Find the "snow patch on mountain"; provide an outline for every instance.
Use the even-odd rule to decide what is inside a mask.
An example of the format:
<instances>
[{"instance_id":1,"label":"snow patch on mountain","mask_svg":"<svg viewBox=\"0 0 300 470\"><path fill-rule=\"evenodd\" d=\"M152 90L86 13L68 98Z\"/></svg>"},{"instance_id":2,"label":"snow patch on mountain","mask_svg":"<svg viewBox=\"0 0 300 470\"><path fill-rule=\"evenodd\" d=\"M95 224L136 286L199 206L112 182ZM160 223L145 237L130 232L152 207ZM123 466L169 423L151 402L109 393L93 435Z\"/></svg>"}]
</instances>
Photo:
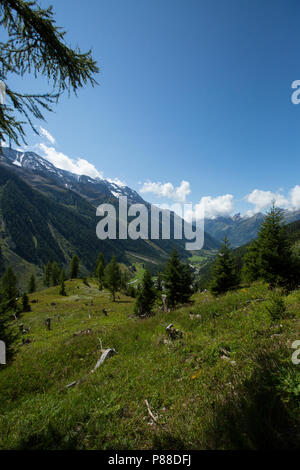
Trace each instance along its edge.
<instances>
[{"instance_id":1,"label":"snow patch on mountain","mask_svg":"<svg viewBox=\"0 0 300 470\"><path fill-rule=\"evenodd\" d=\"M0 161L3 160L7 163L12 164L17 167L24 168L42 176L53 179L58 184L66 188L78 190L78 184L86 186L92 185L94 187L93 192L98 187L105 187L113 197L118 198L121 196L125 196L132 202L142 202L142 199L137 192L128 187L122 182L117 179L108 179L106 180L99 177L94 178L86 175L79 175L66 170L59 169L46 159L31 151L23 152L6 147L2 149L4 153L0 157Z\"/></svg>"}]
</instances>

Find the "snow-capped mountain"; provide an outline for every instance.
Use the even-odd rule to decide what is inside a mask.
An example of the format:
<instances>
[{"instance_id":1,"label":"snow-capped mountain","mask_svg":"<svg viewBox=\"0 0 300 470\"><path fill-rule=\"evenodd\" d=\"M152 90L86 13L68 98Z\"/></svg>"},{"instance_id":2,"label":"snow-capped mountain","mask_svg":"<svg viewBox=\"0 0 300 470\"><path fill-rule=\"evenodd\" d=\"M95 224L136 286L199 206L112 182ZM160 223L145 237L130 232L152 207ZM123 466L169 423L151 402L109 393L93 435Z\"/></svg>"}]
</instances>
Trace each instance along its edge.
<instances>
[{"instance_id":1,"label":"snow-capped mountain","mask_svg":"<svg viewBox=\"0 0 300 470\"><path fill-rule=\"evenodd\" d=\"M235 248L245 244L257 237L258 231L266 215L260 212L259 212L251 216L242 216L239 213L231 217L217 217L213 219L205 219L205 230L215 239L221 243L225 236L225 234L234 248ZM294 222L300 219L300 210L283 210L283 216L286 223Z\"/></svg>"},{"instance_id":2,"label":"snow-capped mountain","mask_svg":"<svg viewBox=\"0 0 300 470\"><path fill-rule=\"evenodd\" d=\"M37 183L36 177L46 178L55 184L74 191L82 195L88 199L95 205L99 204L103 200L111 197L116 198L123 196L127 196L129 203L144 203L144 200L139 196L137 192L125 185L113 181L100 178L94 178L84 175L78 175L73 173L56 167L46 159L33 152L23 152L8 148L3 148L0 157L0 162L10 165L16 169L25 170L27 178L32 183Z\"/></svg>"}]
</instances>

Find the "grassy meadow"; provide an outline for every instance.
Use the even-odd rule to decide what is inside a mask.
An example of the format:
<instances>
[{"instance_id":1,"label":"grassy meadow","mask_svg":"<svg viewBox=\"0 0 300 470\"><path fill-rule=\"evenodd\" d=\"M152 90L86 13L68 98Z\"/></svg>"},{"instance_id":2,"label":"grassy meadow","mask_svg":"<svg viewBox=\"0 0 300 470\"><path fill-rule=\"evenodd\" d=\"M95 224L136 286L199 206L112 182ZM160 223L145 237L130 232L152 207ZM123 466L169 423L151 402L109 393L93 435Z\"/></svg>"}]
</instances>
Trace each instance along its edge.
<instances>
[{"instance_id":1,"label":"grassy meadow","mask_svg":"<svg viewBox=\"0 0 300 470\"><path fill-rule=\"evenodd\" d=\"M299 426L300 366L292 363L292 342L300 338L300 291L295 291L285 297L286 312L283 319L273 320L269 309L271 292L266 285L259 283L214 298L208 292L194 294L192 303L165 314L158 307L154 316L141 320L133 315L134 300L120 293L118 302L112 303L109 291L99 291L94 280L88 279L89 286L79 279L66 282L67 297L59 296L57 286L30 295L32 312L24 313L11 327L18 330L20 322L31 332L20 336L13 361L0 372L0 449L228 449L293 448L299 446ZM99 337L104 348L114 348L118 354L106 360L96 371L74 387L67 388L68 384L83 377L92 370L101 354ZM172 322L183 334L182 338L171 340L166 335L165 327ZM43 321L51 316L51 331L47 329ZM147 399L155 420L149 414L145 401ZM22 344L22 337L30 340L30 344Z\"/></svg>"}]
</instances>

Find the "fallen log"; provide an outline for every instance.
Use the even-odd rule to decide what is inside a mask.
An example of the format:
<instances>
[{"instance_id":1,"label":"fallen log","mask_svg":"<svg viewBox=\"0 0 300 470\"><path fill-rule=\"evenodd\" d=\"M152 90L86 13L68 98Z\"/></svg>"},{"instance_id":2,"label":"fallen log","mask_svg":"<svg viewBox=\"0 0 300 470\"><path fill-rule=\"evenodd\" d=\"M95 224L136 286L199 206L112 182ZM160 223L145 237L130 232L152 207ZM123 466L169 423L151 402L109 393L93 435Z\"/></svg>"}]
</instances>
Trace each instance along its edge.
<instances>
[{"instance_id":1,"label":"fallen log","mask_svg":"<svg viewBox=\"0 0 300 470\"><path fill-rule=\"evenodd\" d=\"M96 371L104 362L107 358L111 357L116 354L117 354L116 350L110 348L103 351L101 356L99 360L97 362L94 368L91 372L92 373Z\"/></svg>"},{"instance_id":2,"label":"fallen log","mask_svg":"<svg viewBox=\"0 0 300 470\"><path fill-rule=\"evenodd\" d=\"M87 379L89 375L95 372L104 362L107 358L111 357L116 354L118 353L115 349L109 348L104 350L101 348L102 353L100 358L97 362L95 366L88 374L81 378L77 380L72 382L66 386L67 389L72 387L82 382ZM102 347L102 342L100 338L99 337L100 344Z\"/></svg>"},{"instance_id":3,"label":"fallen log","mask_svg":"<svg viewBox=\"0 0 300 470\"><path fill-rule=\"evenodd\" d=\"M153 414L150 408L150 406L147 399L145 399L145 403L147 407L148 412L150 416L155 423L158 423L157 419Z\"/></svg>"}]
</instances>

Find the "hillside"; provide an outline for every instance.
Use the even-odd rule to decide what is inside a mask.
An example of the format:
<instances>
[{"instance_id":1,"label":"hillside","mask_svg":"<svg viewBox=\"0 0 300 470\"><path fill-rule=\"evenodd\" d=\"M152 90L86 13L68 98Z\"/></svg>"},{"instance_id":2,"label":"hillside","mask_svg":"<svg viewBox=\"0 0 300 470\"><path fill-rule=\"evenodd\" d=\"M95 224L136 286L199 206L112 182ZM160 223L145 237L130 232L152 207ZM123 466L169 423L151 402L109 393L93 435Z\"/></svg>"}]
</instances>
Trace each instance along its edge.
<instances>
[{"instance_id":1,"label":"hillside","mask_svg":"<svg viewBox=\"0 0 300 470\"><path fill-rule=\"evenodd\" d=\"M211 256L206 258L206 263L200 263L198 275L199 275L199 288L202 289L208 288L209 283L211 279L211 271L214 261L215 256L213 250L210 253ZM298 257L300 254L300 220L292 222L286 224L287 233L292 243L292 249ZM251 242L250 241L245 244L232 249L232 252L235 259L236 265L239 272L241 272L242 267L243 263L243 259ZM285 221L288 219L285 217ZM290 213L291 218L293 218L291 215Z\"/></svg>"},{"instance_id":2,"label":"hillside","mask_svg":"<svg viewBox=\"0 0 300 470\"><path fill-rule=\"evenodd\" d=\"M133 316L133 301L122 294L118 303L111 303L108 291L99 292L91 279L89 288L78 279L66 283L68 297L58 296L58 288L52 288L30 295L32 311L23 315L12 327L16 330L21 322L31 332L22 336L31 343L22 345L20 337L15 359L11 365L0 372L0 449L175 449L269 449L296 448L299 442L299 399L300 382L299 371L291 361L293 341L300 338L300 294L298 290L285 298L287 312L284 319L273 322L266 308L271 292L262 284L257 284L215 299L208 294L195 294L194 305L188 305L166 314L161 312L150 318L141 320ZM67 385L87 375L94 367L101 354L99 337L104 348L114 348L117 353L81 382L69 389ZM170 323L183 332L183 339L169 340L164 327ZM44 320L49 315L52 319L51 332L46 329ZM146 399L156 421L147 412ZM103 307L108 311L108 317L102 313Z\"/></svg>"},{"instance_id":3,"label":"hillside","mask_svg":"<svg viewBox=\"0 0 300 470\"><path fill-rule=\"evenodd\" d=\"M232 217L216 217L215 219L205 220L205 229L216 241L222 242L226 234L233 248L235 248L246 244L256 238L260 226L266 215L260 212L250 217L237 214ZM283 212L285 223L287 224L300 220L300 210L284 210Z\"/></svg>"},{"instance_id":4,"label":"hillside","mask_svg":"<svg viewBox=\"0 0 300 470\"><path fill-rule=\"evenodd\" d=\"M6 165L0 164L0 246L2 254L0 271L3 272L5 265L11 264L17 272L26 272L29 276L32 271L40 273L43 265L49 260L55 260L61 264L68 264L73 254L77 253L81 260L84 275L93 268L98 252L102 251L107 260L114 254L120 262L130 264L138 260L146 264L152 270L158 269L165 261L171 250L176 246L182 258L187 258L191 254L184 249L185 240L99 240L95 233L97 221L95 207L89 200L71 189L59 186L39 176L37 185L36 176L30 173L36 184L31 185L19 177L19 172ZM208 235L205 239L204 249L214 249L219 245ZM117 206L118 198L111 195L109 200L102 194L103 199Z\"/></svg>"}]
</instances>

